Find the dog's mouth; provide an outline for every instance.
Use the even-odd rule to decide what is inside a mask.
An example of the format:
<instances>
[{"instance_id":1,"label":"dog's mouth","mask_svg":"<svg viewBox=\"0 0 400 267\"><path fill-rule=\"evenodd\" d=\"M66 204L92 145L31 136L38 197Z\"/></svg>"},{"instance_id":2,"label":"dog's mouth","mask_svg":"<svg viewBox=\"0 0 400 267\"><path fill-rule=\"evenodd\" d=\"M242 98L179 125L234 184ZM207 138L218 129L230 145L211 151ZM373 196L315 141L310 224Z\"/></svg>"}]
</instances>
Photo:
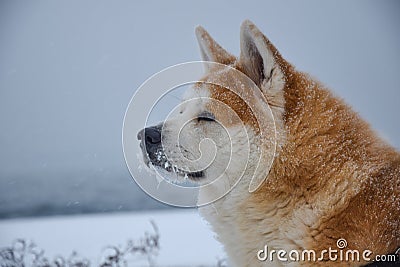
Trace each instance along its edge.
<instances>
[{"instance_id":1,"label":"dog's mouth","mask_svg":"<svg viewBox=\"0 0 400 267\"><path fill-rule=\"evenodd\" d=\"M174 165L169 164L171 163L165 162L164 166L156 165L152 163L155 166L161 167L163 169L172 174L173 174L177 175L186 179L191 179L189 180L195 181L200 180L203 176L204 178L204 171L198 171L192 172L183 170Z\"/></svg>"},{"instance_id":2,"label":"dog's mouth","mask_svg":"<svg viewBox=\"0 0 400 267\"><path fill-rule=\"evenodd\" d=\"M205 176L204 170L194 171L190 171L184 170L176 165L170 162L165 154L162 149L159 149L154 152L144 150L143 143L139 143L142 150L144 162L148 168L161 169L167 172L172 177L177 176L184 179L188 179L193 181L197 181Z\"/></svg>"},{"instance_id":3,"label":"dog's mouth","mask_svg":"<svg viewBox=\"0 0 400 267\"><path fill-rule=\"evenodd\" d=\"M151 169L157 170L161 170L162 173L170 177L165 178L177 178L172 180L180 181L188 179L193 181L197 181L205 176L204 170L190 171L178 166L178 164L174 163L168 159L166 155L161 141L161 137L162 125L159 125L147 128L142 130L138 133L137 137L140 142L140 147L142 151L144 163ZM160 174L160 172L156 172Z\"/></svg>"}]
</instances>

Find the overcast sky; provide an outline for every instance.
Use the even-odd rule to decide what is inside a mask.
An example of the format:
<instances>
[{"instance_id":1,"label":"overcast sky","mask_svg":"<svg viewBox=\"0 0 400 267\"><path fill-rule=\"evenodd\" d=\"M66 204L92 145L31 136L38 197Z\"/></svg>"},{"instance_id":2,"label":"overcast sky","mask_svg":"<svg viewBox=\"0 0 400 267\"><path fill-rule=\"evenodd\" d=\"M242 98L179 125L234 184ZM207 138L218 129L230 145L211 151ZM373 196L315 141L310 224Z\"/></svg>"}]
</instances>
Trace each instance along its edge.
<instances>
[{"instance_id":1,"label":"overcast sky","mask_svg":"<svg viewBox=\"0 0 400 267\"><path fill-rule=\"evenodd\" d=\"M143 1L139 3L130 1L0 1L0 175L24 174L105 169L115 171L125 168L121 145L121 130L124 112L136 88L151 75L170 65L200 59L194 32L195 25L202 25L226 48L237 55L239 51L239 26L244 19L250 19L264 32L286 58L300 69L308 72L323 82L361 113L385 139L400 149L400 129L399 125L400 105L400 37L399 32L400 6L398 1L218 1Z\"/></svg>"}]
</instances>

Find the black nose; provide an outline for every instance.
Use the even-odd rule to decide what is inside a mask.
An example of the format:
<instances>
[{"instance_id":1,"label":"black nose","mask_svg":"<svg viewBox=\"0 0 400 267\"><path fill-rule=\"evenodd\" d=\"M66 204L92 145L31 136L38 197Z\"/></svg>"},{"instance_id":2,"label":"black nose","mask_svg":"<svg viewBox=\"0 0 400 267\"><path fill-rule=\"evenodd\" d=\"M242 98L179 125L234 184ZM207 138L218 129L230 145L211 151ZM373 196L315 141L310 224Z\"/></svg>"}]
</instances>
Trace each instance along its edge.
<instances>
[{"instance_id":1,"label":"black nose","mask_svg":"<svg viewBox=\"0 0 400 267\"><path fill-rule=\"evenodd\" d=\"M157 145L157 144L161 143L161 126L157 125L157 126L148 127L140 131L137 136L138 140L140 140L145 142L147 146Z\"/></svg>"}]
</instances>

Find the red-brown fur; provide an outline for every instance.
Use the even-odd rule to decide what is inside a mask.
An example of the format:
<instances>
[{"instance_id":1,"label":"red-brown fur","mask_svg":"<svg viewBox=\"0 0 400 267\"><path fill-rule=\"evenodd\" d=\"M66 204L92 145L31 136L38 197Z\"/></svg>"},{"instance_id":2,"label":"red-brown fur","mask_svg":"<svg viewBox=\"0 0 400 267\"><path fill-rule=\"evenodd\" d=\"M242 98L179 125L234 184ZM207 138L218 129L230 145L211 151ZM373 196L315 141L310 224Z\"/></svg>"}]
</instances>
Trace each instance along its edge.
<instances>
[{"instance_id":1,"label":"red-brown fur","mask_svg":"<svg viewBox=\"0 0 400 267\"><path fill-rule=\"evenodd\" d=\"M283 91L283 106L279 106L268 93L264 92L271 106L283 109L282 118L285 135L285 141L279 151L267 180L256 192L249 195L243 203L238 203L240 213L234 219L240 230L250 239L263 238L249 228L263 223L266 210L270 210L271 203L278 203L274 215L282 225L292 220L296 210L304 210L308 212L301 220L299 227L303 233L297 241L294 237L291 244L299 248L320 251L329 247L336 248L336 241L340 238L345 238L348 243L347 249L372 250L373 255L390 253L400 246L400 154L393 148L378 137L364 120L339 98L335 96L319 82L312 79L306 74L298 71L284 59L267 38L251 24L250 29L254 31L257 38L262 38L273 55L277 65L284 75L285 83ZM246 104L231 93L217 87L209 87L211 97L219 100L231 106L245 123L257 127ZM233 66L251 77L254 75L245 64L222 49L206 32L202 30L201 37L211 44L208 53L215 56L211 60ZM321 264L360 265L366 262L331 262L302 263L312 265ZM213 112L218 115L218 109Z\"/></svg>"}]
</instances>

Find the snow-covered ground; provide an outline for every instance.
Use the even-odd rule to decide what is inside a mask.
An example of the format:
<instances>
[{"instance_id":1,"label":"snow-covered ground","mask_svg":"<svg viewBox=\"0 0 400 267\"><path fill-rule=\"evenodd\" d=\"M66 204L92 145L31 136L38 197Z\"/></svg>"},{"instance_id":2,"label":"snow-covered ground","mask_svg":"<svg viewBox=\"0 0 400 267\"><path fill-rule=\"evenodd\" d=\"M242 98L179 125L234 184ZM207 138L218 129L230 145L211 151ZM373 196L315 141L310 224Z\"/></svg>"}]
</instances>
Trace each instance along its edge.
<instances>
[{"instance_id":1,"label":"snow-covered ground","mask_svg":"<svg viewBox=\"0 0 400 267\"><path fill-rule=\"evenodd\" d=\"M150 220L154 221L159 228L160 240L160 251L156 260L157 266L216 266L218 259L225 258L222 246L214 239L213 234L206 222L201 218L195 210L177 210L175 211L163 211L140 213L123 213L88 215L33 218L4 220L0 221L0 247L10 246L18 238L31 239L41 248L45 251L47 257L51 259L59 254L67 258L74 250L94 263L99 263L102 252L108 245L124 246L129 239L136 240L143 236L145 232L153 233ZM138 258L133 266L146 266L147 260Z\"/></svg>"}]
</instances>

